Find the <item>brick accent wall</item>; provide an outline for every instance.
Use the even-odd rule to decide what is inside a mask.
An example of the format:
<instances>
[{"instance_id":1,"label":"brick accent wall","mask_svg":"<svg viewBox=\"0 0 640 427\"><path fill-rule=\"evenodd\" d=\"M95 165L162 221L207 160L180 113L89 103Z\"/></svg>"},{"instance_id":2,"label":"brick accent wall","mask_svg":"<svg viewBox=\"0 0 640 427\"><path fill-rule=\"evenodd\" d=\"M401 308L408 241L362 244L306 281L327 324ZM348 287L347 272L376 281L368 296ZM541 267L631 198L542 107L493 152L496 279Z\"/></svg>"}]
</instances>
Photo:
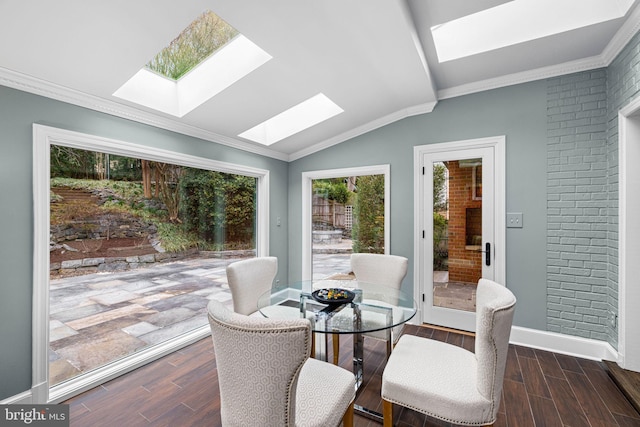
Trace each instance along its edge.
<instances>
[{"instance_id":1,"label":"brick accent wall","mask_svg":"<svg viewBox=\"0 0 640 427\"><path fill-rule=\"evenodd\" d=\"M610 285L609 280L609 185L606 130L607 126L607 70L600 69L547 79L547 155L547 330L607 341L611 338L608 322Z\"/></svg>"},{"instance_id":2,"label":"brick accent wall","mask_svg":"<svg viewBox=\"0 0 640 427\"><path fill-rule=\"evenodd\" d=\"M618 181L618 111L632 100L637 97L640 90L640 70L638 66L640 62L640 33L635 35L623 50L607 68L608 103L607 142L608 184L609 207L608 212L608 253L609 257L608 282L608 295L609 311L618 314ZM609 328L609 342L617 348L617 328Z\"/></svg>"},{"instance_id":3,"label":"brick accent wall","mask_svg":"<svg viewBox=\"0 0 640 427\"><path fill-rule=\"evenodd\" d=\"M638 96L640 89L640 35L638 32L606 69L577 73L547 80L548 207L547 258L548 271L547 322L549 330L607 341L617 348L617 324L610 324L609 314L618 314L618 111Z\"/></svg>"},{"instance_id":4,"label":"brick accent wall","mask_svg":"<svg viewBox=\"0 0 640 427\"><path fill-rule=\"evenodd\" d=\"M459 168L459 162L447 162L449 178L448 184L449 190L448 255L449 281L456 282L477 283L481 276L482 270L482 254L465 248L472 242L467 242L467 208L482 208L482 200L473 200L472 177L473 167Z\"/></svg>"}]
</instances>

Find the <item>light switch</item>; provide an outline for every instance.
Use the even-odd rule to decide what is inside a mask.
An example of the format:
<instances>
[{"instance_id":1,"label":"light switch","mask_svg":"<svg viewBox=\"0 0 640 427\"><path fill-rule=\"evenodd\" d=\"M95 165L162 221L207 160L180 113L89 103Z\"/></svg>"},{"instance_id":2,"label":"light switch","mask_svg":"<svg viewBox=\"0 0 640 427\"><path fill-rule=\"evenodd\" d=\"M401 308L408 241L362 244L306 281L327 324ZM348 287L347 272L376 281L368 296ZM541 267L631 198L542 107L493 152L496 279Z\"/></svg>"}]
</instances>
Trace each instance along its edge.
<instances>
[{"instance_id":1,"label":"light switch","mask_svg":"<svg viewBox=\"0 0 640 427\"><path fill-rule=\"evenodd\" d=\"M507 213L507 228L522 228L523 226L523 214L521 213Z\"/></svg>"}]
</instances>

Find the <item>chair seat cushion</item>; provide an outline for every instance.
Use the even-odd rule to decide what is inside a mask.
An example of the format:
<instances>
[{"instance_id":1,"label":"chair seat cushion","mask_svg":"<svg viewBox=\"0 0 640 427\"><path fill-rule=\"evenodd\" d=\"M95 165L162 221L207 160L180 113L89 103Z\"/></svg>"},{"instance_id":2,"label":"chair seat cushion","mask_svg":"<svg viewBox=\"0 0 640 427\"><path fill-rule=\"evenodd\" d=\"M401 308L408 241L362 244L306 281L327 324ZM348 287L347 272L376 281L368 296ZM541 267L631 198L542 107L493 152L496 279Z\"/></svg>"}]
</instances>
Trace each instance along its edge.
<instances>
[{"instance_id":1,"label":"chair seat cushion","mask_svg":"<svg viewBox=\"0 0 640 427\"><path fill-rule=\"evenodd\" d=\"M353 374L345 369L325 362L310 358L303 365L298 381L296 392L296 426L312 427L316 426L320 427L337 426L341 423L343 416L351 401L355 398L355 378Z\"/></svg>"},{"instance_id":2,"label":"chair seat cushion","mask_svg":"<svg viewBox=\"0 0 640 427\"><path fill-rule=\"evenodd\" d=\"M493 411L493 404L478 392L476 385L477 362L474 354L462 348L434 340L409 335L405 335L400 338L389 359L383 373L382 386L382 397L386 400L434 417L457 424L478 425L491 421ZM452 370L452 365L457 368Z\"/></svg>"}]
</instances>

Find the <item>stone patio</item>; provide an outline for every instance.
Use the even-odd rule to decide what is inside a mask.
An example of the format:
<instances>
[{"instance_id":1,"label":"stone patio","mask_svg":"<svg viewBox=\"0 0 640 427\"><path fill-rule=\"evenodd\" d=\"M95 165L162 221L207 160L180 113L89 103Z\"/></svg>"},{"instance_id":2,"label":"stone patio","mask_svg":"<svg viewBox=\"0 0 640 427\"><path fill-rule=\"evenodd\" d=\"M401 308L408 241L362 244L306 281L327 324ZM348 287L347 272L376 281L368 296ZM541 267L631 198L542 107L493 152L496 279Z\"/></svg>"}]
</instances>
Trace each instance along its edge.
<instances>
[{"instance_id":1,"label":"stone patio","mask_svg":"<svg viewBox=\"0 0 640 427\"><path fill-rule=\"evenodd\" d=\"M120 273L100 273L54 280L50 281L50 348L49 352L50 384L55 384L130 354L146 346L155 344L206 324L206 306L210 300L215 299L231 306L231 296L228 288L225 270L227 264L241 258L218 259L206 258L179 261Z\"/></svg>"}]
</instances>

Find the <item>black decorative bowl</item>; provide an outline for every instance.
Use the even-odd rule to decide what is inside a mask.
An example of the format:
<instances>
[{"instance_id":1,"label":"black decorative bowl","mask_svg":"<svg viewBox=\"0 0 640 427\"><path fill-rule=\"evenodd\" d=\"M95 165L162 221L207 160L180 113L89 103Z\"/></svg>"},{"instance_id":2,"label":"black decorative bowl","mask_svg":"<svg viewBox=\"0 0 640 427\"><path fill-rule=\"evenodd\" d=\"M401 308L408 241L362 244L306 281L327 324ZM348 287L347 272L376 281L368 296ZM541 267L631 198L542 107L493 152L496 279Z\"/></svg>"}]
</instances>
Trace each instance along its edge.
<instances>
[{"instance_id":1,"label":"black decorative bowl","mask_svg":"<svg viewBox=\"0 0 640 427\"><path fill-rule=\"evenodd\" d=\"M327 288L325 289L320 289L315 291L311 294L313 299L318 302L325 304L337 305L340 304L346 304L352 302L355 296L354 292L345 289L337 288Z\"/></svg>"}]
</instances>

